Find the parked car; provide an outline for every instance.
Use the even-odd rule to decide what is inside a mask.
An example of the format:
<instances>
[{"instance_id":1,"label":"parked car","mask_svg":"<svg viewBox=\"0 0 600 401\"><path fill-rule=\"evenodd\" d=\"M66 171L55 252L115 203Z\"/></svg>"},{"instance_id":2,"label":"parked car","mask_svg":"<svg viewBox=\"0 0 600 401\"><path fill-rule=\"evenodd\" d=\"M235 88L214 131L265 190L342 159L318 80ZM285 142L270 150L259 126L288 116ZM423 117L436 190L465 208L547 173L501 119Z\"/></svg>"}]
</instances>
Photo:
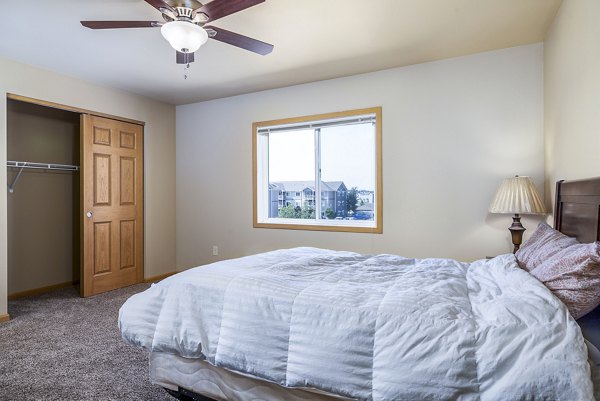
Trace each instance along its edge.
<instances>
[{"instance_id":1,"label":"parked car","mask_svg":"<svg viewBox=\"0 0 600 401\"><path fill-rule=\"evenodd\" d=\"M355 220L373 220L373 212L371 211L357 211L353 216Z\"/></svg>"}]
</instances>

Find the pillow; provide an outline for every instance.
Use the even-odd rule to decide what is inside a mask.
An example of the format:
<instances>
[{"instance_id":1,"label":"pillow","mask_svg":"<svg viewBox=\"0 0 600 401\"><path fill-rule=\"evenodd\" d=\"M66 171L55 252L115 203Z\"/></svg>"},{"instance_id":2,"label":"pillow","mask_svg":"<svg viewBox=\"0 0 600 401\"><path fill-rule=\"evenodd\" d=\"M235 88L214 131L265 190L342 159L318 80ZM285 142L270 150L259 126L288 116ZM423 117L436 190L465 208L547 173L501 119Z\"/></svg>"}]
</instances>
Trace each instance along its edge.
<instances>
[{"instance_id":1,"label":"pillow","mask_svg":"<svg viewBox=\"0 0 600 401\"><path fill-rule=\"evenodd\" d=\"M515 254L519 266L528 271L539 280L557 296L568 308L572 316L577 319L590 312L600 304L600 243L582 244L575 239L567 236L552 228L548 224L541 222L536 230Z\"/></svg>"},{"instance_id":2,"label":"pillow","mask_svg":"<svg viewBox=\"0 0 600 401\"><path fill-rule=\"evenodd\" d=\"M596 308L600 303L600 241L588 244L582 244L577 242L572 245L553 253L552 257L538 264L530 273L537 278L565 304L574 318L578 319Z\"/></svg>"},{"instance_id":3,"label":"pillow","mask_svg":"<svg viewBox=\"0 0 600 401\"><path fill-rule=\"evenodd\" d=\"M516 253L515 256L520 267L530 272L545 261L551 258L559 252L568 247L579 243L576 239L567 236L552 228L544 222L541 222L534 233L524 243Z\"/></svg>"}]
</instances>

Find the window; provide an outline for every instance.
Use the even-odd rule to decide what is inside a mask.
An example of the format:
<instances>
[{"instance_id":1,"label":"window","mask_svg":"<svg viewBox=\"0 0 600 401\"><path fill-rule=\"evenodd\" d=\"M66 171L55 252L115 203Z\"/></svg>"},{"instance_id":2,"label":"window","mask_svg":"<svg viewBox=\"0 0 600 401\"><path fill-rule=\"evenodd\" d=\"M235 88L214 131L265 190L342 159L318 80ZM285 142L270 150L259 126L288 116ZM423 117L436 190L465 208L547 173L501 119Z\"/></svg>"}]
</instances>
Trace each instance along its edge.
<instances>
[{"instance_id":1,"label":"window","mask_svg":"<svg viewBox=\"0 0 600 401\"><path fill-rule=\"evenodd\" d=\"M254 227L382 233L381 132L381 107L336 113L264 122L253 123L253 176L254 198Z\"/></svg>"}]
</instances>

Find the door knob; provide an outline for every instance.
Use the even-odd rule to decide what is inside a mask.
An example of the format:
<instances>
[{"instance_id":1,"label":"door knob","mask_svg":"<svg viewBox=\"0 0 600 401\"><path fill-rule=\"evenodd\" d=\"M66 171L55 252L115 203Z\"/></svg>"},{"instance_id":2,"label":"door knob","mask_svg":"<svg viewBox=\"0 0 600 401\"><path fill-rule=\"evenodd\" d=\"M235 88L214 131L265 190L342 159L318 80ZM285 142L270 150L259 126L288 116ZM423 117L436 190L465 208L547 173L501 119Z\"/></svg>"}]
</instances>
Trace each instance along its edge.
<instances>
[{"instance_id":1,"label":"door knob","mask_svg":"<svg viewBox=\"0 0 600 401\"><path fill-rule=\"evenodd\" d=\"M90 218L93 216L93 213L90 211L89 210L86 214L87 217Z\"/></svg>"}]
</instances>

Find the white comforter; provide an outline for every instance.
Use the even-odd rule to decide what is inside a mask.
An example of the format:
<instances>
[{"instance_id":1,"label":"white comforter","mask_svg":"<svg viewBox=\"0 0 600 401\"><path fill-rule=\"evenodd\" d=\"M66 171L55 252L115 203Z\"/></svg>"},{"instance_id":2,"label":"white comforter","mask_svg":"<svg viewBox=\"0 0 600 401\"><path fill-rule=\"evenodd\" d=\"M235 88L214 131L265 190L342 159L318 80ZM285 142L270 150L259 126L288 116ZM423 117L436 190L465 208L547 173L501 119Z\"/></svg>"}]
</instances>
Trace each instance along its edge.
<instances>
[{"instance_id":1,"label":"white comforter","mask_svg":"<svg viewBox=\"0 0 600 401\"><path fill-rule=\"evenodd\" d=\"M333 393L363 400L556 400L574 401L594 400L586 349L579 328L563 304L532 276L520 269L511 254L469 264L445 259L409 259L391 255L364 256L354 253L308 248L294 248L221 262L189 270L167 279L130 298L120 310L119 325L125 340L154 352L168 352L191 358L205 358L212 364L292 387L313 387Z\"/></svg>"}]
</instances>

